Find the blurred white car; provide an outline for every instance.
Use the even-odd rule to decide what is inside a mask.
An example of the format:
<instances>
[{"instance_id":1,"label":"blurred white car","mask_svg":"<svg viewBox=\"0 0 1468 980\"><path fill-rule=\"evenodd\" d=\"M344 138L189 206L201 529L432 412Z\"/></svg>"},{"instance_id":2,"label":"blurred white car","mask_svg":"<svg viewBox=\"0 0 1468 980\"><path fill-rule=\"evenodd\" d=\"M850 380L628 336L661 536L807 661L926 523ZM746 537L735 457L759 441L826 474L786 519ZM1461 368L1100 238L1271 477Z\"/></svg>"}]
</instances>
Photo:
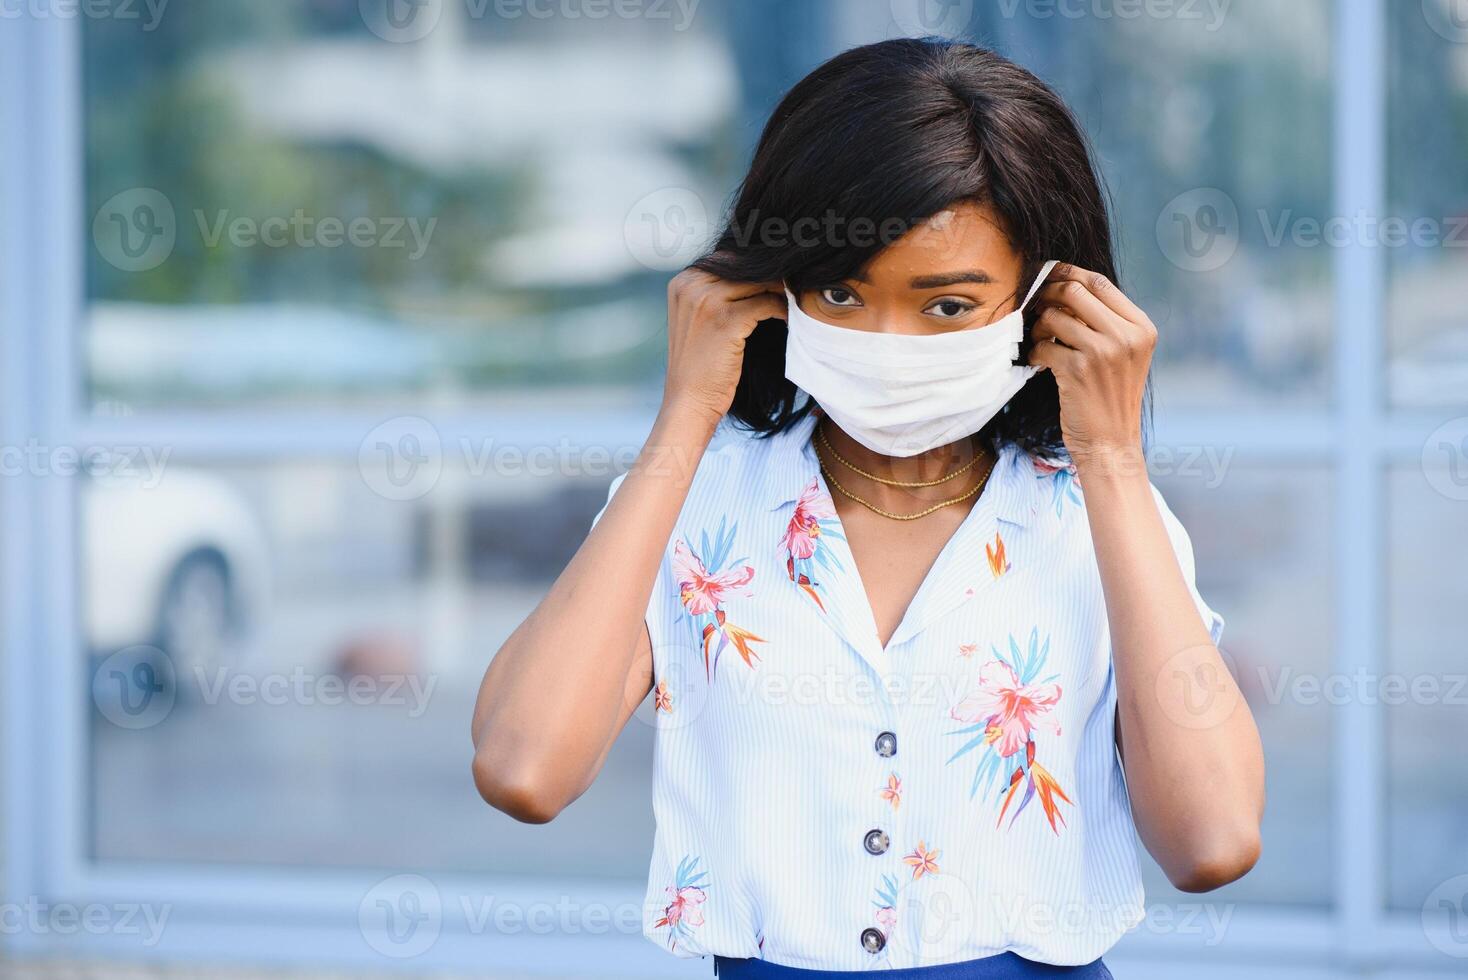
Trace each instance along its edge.
<instances>
[{"instance_id":1,"label":"blurred white car","mask_svg":"<svg viewBox=\"0 0 1468 980\"><path fill-rule=\"evenodd\" d=\"M82 481L84 624L90 651L100 655L138 644L154 645L167 653L180 677L191 677L196 668L209 671L228 662L234 641L261 615L268 596L268 558L264 536L247 502L231 484L207 473L170 465L164 477L153 487L138 480L105 478Z\"/></svg>"}]
</instances>

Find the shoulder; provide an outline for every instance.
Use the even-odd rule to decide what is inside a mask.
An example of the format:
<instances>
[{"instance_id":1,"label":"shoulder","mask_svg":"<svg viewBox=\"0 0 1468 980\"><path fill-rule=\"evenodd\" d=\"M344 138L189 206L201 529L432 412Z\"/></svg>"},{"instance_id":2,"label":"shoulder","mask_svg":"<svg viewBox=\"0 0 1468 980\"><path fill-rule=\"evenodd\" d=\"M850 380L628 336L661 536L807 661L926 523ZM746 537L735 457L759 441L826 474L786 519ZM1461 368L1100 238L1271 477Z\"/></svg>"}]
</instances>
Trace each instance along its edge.
<instances>
[{"instance_id":1,"label":"shoulder","mask_svg":"<svg viewBox=\"0 0 1468 980\"><path fill-rule=\"evenodd\" d=\"M814 471L813 456L807 460L805 450L809 435L808 424L769 434L752 431L726 418L717 426L696 467L680 511L679 525L735 521L774 512L780 503L798 498L811 477L806 471ZM626 471L612 480L607 493L607 505L626 479ZM592 521L593 527L606 509L605 505Z\"/></svg>"},{"instance_id":2,"label":"shoulder","mask_svg":"<svg viewBox=\"0 0 1468 980\"><path fill-rule=\"evenodd\" d=\"M1029 452L1010 443L1008 447L1014 457L1014 466L1021 480L1028 478L1034 481L1037 500L1030 501L1032 506L1038 505L1038 512L1047 517L1052 525L1064 531L1083 532L1089 541L1089 516L1085 506L1085 482L1067 453L1043 453ZM1149 476L1148 483L1151 495L1176 550L1191 554L1187 531L1170 506L1162 490Z\"/></svg>"},{"instance_id":3,"label":"shoulder","mask_svg":"<svg viewBox=\"0 0 1468 980\"><path fill-rule=\"evenodd\" d=\"M803 447L808 436L807 427L798 425L780 432L768 433L754 431L726 417L718 426L697 468L689 494L690 499L723 504L728 507L743 506L766 508L774 504L773 496L782 490L782 486L801 467Z\"/></svg>"},{"instance_id":4,"label":"shoulder","mask_svg":"<svg viewBox=\"0 0 1468 980\"><path fill-rule=\"evenodd\" d=\"M1029 515L1041 527L1056 532L1085 531L1087 518L1084 505L1083 490L1075 465L1065 454L1051 454L1028 451L1014 443L1006 443L1002 449L1009 457L1020 502L1017 507Z\"/></svg>"},{"instance_id":5,"label":"shoulder","mask_svg":"<svg viewBox=\"0 0 1468 980\"><path fill-rule=\"evenodd\" d=\"M726 416L717 426L698 463L690 487L689 496L705 496L728 489L746 475L767 471L783 449L787 432L766 437L739 426ZM607 498L614 494L627 477L628 470L612 478Z\"/></svg>"}]
</instances>

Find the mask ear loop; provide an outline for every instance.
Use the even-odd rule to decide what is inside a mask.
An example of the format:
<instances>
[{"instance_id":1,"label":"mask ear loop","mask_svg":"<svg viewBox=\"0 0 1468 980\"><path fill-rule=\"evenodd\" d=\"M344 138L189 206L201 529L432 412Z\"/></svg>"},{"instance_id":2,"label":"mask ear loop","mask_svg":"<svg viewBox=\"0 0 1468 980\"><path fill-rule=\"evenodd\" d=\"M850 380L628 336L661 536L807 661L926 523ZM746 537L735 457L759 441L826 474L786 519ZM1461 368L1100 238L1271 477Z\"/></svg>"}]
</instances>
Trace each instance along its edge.
<instances>
[{"instance_id":1,"label":"mask ear loop","mask_svg":"<svg viewBox=\"0 0 1468 980\"><path fill-rule=\"evenodd\" d=\"M1057 264L1059 260L1050 260L1046 262L1018 308L1020 311L1024 311L1030 301L1044 284Z\"/></svg>"},{"instance_id":2,"label":"mask ear loop","mask_svg":"<svg viewBox=\"0 0 1468 980\"><path fill-rule=\"evenodd\" d=\"M1059 264L1058 260L1047 260L1021 303L1017 308L1017 312L1023 313L1035 295L1045 283L1055 267ZM1028 352L1024 356L1028 362Z\"/></svg>"},{"instance_id":3,"label":"mask ear loop","mask_svg":"<svg viewBox=\"0 0 1468 980\"><path fill-rule=\"evenodd\" d=\"M795 307L798 311L798 304L796 295L790 286L787 280L782 279L781 284L787 300L787 324L788 320L789 307Z\"/></svg>"}]
</instances>

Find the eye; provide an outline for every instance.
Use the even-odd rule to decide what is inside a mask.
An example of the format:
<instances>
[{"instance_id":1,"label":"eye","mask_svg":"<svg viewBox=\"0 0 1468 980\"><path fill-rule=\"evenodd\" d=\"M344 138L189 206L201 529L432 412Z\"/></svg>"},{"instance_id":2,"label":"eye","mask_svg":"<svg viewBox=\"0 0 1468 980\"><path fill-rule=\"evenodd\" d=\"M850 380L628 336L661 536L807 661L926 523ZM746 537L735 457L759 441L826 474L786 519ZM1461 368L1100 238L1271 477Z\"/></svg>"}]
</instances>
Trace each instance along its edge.
<instances>
[{"instance_id":1,"label":"eye","mask_svg":"<svg viewBox=\"0 0 1468 980\"><path fill-rule=\"evenodd\" d=\"M959 317L978 308L973 303L954 298L944 298L936 301L928 307L925 311L936 315L940 318L950 319Z\"/></svg>"},{"instance_id":2,"label":"eye","mask_svg":"<svg viewBox=\"0 0 1468 980\"><path fill-rule=\"evenodd\" d=\"M841 286L831 286L819 289L819 294L823 302L840 307L856 307L861 305L859 298L850 290Z\"/></svg>"}]
</instances>

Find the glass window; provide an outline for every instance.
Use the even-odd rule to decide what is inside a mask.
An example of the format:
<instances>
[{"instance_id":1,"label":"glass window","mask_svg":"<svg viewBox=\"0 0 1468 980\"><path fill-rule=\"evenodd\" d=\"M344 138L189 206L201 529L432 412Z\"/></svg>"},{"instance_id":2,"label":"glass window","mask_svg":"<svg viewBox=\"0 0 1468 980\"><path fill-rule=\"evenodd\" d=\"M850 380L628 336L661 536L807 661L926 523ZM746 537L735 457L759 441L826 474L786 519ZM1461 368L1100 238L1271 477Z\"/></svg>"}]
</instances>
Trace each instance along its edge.
<instances>
[{"instance_id":1,"label":"glass window","mask_svg":"<svg viewBox=\"0 0 1468 980\"><path fill-rule=\"evenodd\" d=\"M1438 885L1456 874L1468 835L1468 815L1462 803L1468 795L1468 757L1460 750L1468 692L1468 673L1461 647L1464 588L1460 559L1468 542L1468 482L1461 454L1428 467L1401 465L1390 469L1387 482L1388 526L1387 660L1377 693L1386 716L1385 789L1387 899L1391 907L1416 914L1423 912L1425 901Z\"/></svg>"},{"instance_id":2,"label":"glass window","mask_svg":"<svg viewBox=\"0 0 1468 980\"><path fill-rule=\"evenodd\" d=\"M433 484L383 483L387 472L323 459L223 465L172 459L102 472L82 486L83 624L94 664L96 714L92 728L93 857L102 861L162 861L342 865L636 878L644 874L651 837L651 726L631 722L591 791L548 827L523 826L483 805L471 784L468 722L486 660L544 593L605 500L607 476L473 475L462 462L445 465Z\"/></svg>"},{"instance_id":3,"label":"glass window","mask_svg":"<svg viewBox=\"0 0 1468 980\"><path fill-rule=\"evenodd\" d=\"M666 270L689 260L708 232L708 214L735 180L739 74L718 5L685 16L678 4L643 5L648 16L610 16L532 15L556 5L473 3L401 5L421 17L424 36L362 17L370 3L261 4L250 0L221 0L196 10L170 10L150 32L118 19L86 22L87 215L94 216L81 351L89 397L135 407L224 407L274 403L349 406L434 395L440 404L471 406L589 394L599 406L647 399L663 362Z\"/></svg>"},{"instance_id":4,"label":"glass window","mask_svg":"<svg viewBox=\"0 0 1468 980\"><path fill-rule=\"evenodd\" d=\"M1387 165L1387 217L1394 223L1382 235L1388 270L1388 389L1392 403L1402 406L1464 405L1468 400L1468 308L1462 283L1468 274L1468 169L1462 164L1468 151L1468 19L1459 0L1425 0L1420 4L1386 4L1390 30Z\"/></svg>"},{"instance_id":5,"label":"glass window","mask_svg":"<svg viewBox=\"0 0 1468 980\"><path fill-rule=\"evenodd\" d=\"M1199 592L1227 620L1221 644L1257 722L1267 751L1267 805L1263 833L1266 849L1258 865L1242 880L1206 897L1209 902L1251 902L1323 906L1333 903L1333 835L1330 823L1321 819L1335 797L1331 766L1333 705L1328 694L1333 645L1332 582L1317 571L1332 566L1332 473L1317 467L1288 468L1231 458L1221 465L1190 463L1181 454L1153 456L1154 481L1190 535L1194 549ZM1173 890L1154 863L1142 858L1149 902L1185 903L1199 900Z\"/></svg>"}]
</instances>

